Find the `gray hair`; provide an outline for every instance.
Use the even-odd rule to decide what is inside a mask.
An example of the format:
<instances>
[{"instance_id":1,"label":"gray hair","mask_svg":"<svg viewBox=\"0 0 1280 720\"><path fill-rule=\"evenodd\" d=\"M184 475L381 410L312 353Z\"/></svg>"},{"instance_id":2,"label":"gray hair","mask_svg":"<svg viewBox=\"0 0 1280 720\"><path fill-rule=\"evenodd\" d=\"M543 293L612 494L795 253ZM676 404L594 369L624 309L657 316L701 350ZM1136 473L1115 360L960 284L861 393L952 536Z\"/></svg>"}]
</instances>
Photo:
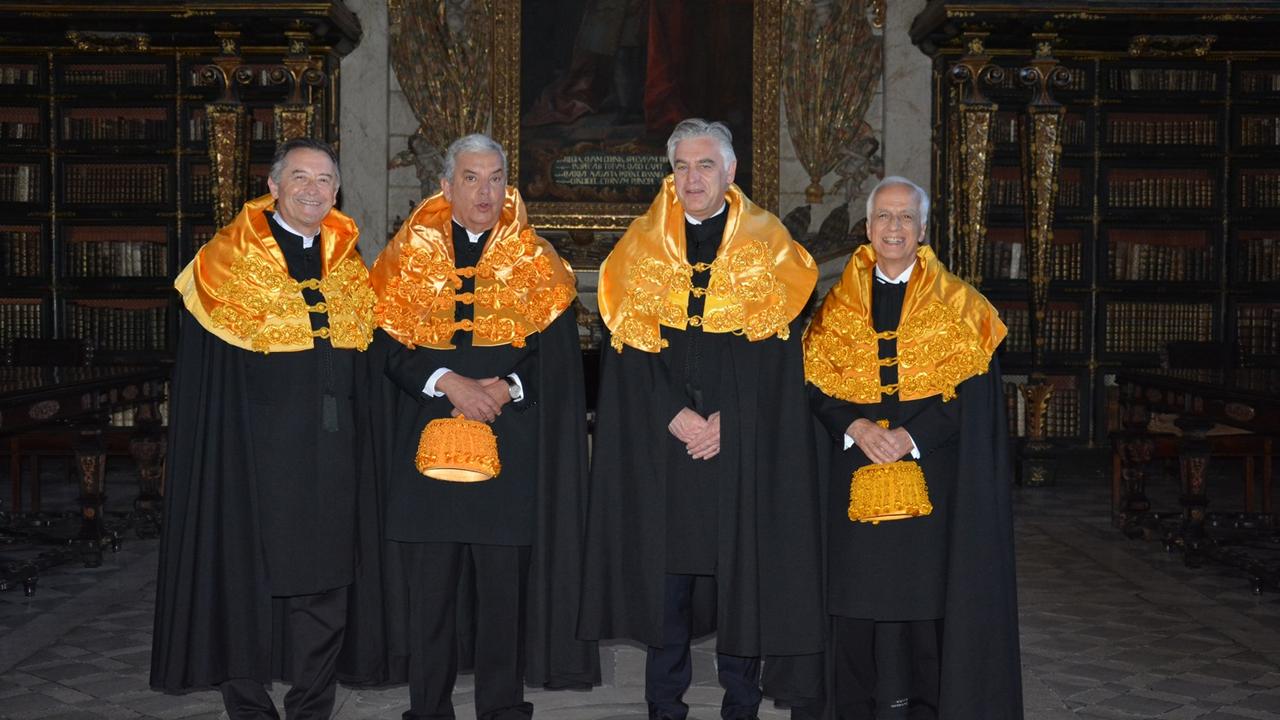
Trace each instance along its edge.
<instances>
[{"instance_id":1,"label":"gray hair","mask_svg":"<svg viewBox=\"0 0 1280 720\"><path fill-rule=\"evenodd\" d=\"M675 165L675 154L678 143L685 140L701 137L708 137L717 141L726 168L737 160L732 145L732 133L724 123L718 121L709 122L700 118L689 118L678 123L674 129L666 144L668 158L673 170Z\"/></svg>"},{"instance_id":2,"label":"gray hair","mask_svg":"<svg viewBox=\"0 0 1280 720\"><path fill-rule=\"evenodd\" d=\"M327 155L333 164L335 174L336 188L341 186L341 178L337 154L329 144L317 139L306 137L300 137L285 142L276 149L269 172L269 178L278 185L281 183L287 155L294 150L301 149L307 149L321 152Z\"/></svg>"},{"instance_id":3,"label":"gray hair","mask_svg":"<svg viewBox=\"0 0 1280 720\"><path fill-rule=\"evenodd\" d=\"M480 133L474 133L460 138L451 143L445 153L440 179L452 182L458 156L463 153L474 152L490 152L497 153L501 159L504 176L508 174L508 162L506 153L502 146L486 134Z\"/></svg>"},{"instance_id":4,"label":"gray hair","mask_svg":"<svg viewBox=\"0 0 1280 720\"><path fill-rule=\"evenodd\" d=\"M929 212L931 204L929 194L921 187L907 178L900 176L888 176L881 180L871 191L866 201L866 219L870 222L876 195L883 189L888 187L899 186L907 187L913 191L916 197L916 201L921 227L927 226L929 219Z\"/></svg>"}]
</instances>

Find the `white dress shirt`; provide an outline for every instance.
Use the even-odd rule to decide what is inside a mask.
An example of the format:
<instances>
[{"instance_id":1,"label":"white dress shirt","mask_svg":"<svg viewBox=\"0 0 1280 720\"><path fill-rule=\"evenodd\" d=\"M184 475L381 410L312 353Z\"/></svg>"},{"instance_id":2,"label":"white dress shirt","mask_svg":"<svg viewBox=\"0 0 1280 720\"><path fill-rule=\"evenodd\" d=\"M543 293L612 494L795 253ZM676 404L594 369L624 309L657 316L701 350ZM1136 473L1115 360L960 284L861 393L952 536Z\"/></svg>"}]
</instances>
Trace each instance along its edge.
<instances>
[{"instance_id":1,"label":"white dress shirt","mask_svg":"<svg viewBox=\"0 0 1280 720\"><path fill-rule=\"evenodd\" d=\"M310 249L313 245L318 233L307 235L296 230L287 223L278 211L273 214L274 221L283 229L295 235L302 237L304 249Z\"/></svg>"}]
</instances>

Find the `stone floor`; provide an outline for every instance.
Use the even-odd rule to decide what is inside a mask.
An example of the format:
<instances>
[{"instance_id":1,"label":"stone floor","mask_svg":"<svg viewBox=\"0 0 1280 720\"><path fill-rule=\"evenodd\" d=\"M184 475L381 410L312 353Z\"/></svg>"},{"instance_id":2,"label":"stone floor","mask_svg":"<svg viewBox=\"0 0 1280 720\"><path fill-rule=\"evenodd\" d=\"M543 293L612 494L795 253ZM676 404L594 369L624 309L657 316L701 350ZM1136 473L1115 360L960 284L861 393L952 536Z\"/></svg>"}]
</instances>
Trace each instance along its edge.
<instances>
[{"instance_id":1,"label":"stone floor","mask_svg":"<svg viewBox=\"0 0 1280 720\"><path fill-rule=\"evenodd\" d=\"M1217 567L1187 569L1178 555L1166 553L1159 542L1128 541L1109 526L1104 457L1086 456L1070 459L1072 474L1053 487L1016 490L1016 525L1026 716L1037 720L1158 718L1215 720L1280 718L1280 592L1255 596L1240 571ZM155 541L128 540L96 570L68 564L45 572L34 597L25 598L20 590L0 593L0 718L67 720L83 718L214 718L222 716L219 698L212 691L173 696L150 692L146 683L157 550ZM590 692L529 692L540 718L565 720L643 719L642 693L643 650L630 645L606 647L604 685ZM408 704L404 687L376 691L340 689L336 718L395 718ZM695 683L687 698L701 720L718 717L711 644L704 643L697 649ZM455 700L460 718L473 717L469 677L461 678ZM132 496L124 473L113 473L112 502L119 509ZM1157 505L1174 508L1177 490L1169 482L1151 490ZM75 492L54 478L46 489L46 506ZM762 718L784 719L786 712L765 707ZM21 556L24 548L0 546L0 555ZM1256 550L1280 558L1280 543ZM1229 487L1214 506L1229 507ZM0 482L0 499L9 497L8 482Z\"/></svg>"}]
</instances>

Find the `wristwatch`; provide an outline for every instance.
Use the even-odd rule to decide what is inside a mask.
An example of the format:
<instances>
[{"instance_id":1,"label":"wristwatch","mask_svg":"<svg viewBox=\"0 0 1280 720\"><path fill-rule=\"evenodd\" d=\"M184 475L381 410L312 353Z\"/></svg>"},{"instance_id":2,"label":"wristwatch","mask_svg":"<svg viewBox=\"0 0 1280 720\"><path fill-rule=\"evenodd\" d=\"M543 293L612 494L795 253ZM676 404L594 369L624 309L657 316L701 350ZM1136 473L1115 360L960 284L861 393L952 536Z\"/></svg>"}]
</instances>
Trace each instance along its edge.
<instances>
[{"instance_id":1,"label":"wristwatch","mask_svg":"<svg viewBox=\"0 0 1280 720\"><path fill-rule=\"evenodd\" d=\"M523 399L524 394L519 384L518 384L509 376L505 376L501 379L505 381L508 387L509 396L513 402L518 402Z\"/></svg>"}]
</instances>

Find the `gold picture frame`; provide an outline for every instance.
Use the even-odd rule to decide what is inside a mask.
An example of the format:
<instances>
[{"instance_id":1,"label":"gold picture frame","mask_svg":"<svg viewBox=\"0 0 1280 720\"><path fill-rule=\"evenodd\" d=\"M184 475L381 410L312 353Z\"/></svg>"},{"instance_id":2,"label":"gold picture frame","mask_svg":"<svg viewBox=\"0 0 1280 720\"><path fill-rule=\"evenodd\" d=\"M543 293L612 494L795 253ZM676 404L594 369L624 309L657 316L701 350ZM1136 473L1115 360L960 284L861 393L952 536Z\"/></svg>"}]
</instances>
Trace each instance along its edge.
<instances>
[{"instance_id":1,"label":"gold picture frame","mask_svg":"<svg viewBox=\"0 0 1280 720\"><path fill-rule=\"evenodd\" d=\"M778 208L779 125L780 105L779 99L781 0L755 0L752 4L752 75L751 110L752 145L751 149L752 201L776 214ZM521 33L523 0L494 0L493 105L493 136L508 149L511 179L520 178L521 136ZM647 203L574 202L560 201L529 201L528 206L530 221L541 229L571 231L622 231L647 208Z\"/></svg>"}]
</instances>

